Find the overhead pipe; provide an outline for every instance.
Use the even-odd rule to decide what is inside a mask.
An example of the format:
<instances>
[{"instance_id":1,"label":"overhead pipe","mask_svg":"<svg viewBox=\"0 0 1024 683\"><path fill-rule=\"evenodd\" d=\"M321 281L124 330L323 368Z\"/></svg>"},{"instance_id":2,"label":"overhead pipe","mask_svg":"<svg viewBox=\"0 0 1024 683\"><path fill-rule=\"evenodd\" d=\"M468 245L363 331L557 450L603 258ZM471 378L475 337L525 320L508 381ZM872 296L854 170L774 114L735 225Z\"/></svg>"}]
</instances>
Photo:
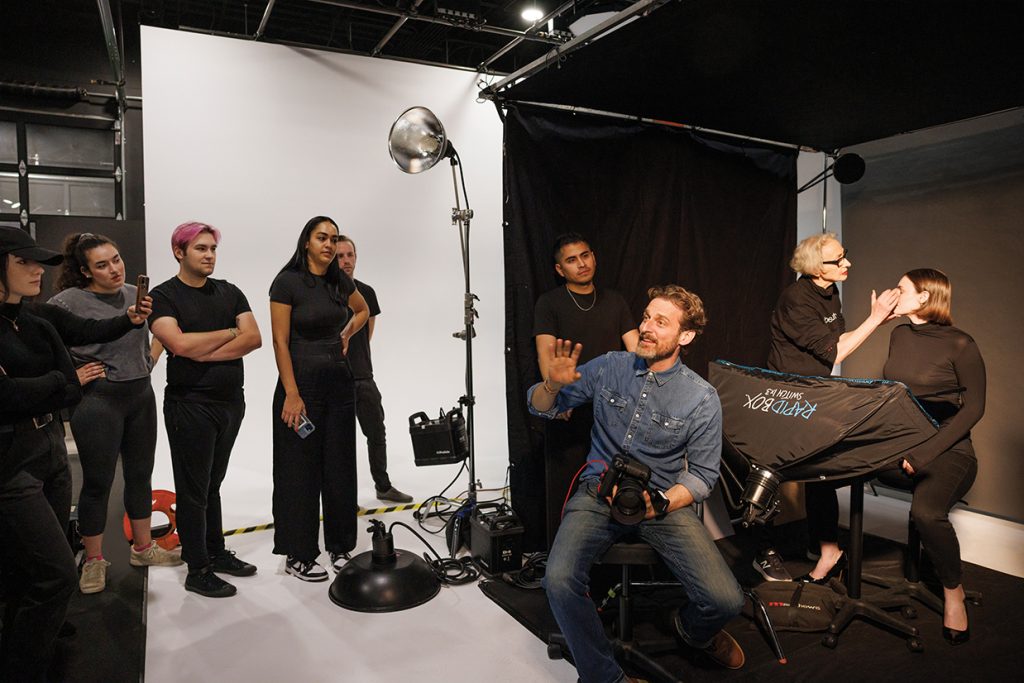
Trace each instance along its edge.
<instances>
[{"instance_id":1,"label":"overhead pipe","mask_svg":"<svg viewBox=\"0 0 1024 683\"><path fill-rule=\"evenodd\" d=\"M697 125L687 124L604 110L594 109L572 105L568 105L530 101L517 101L515 104L602 117L669 127L738 140L785 149L818 153L820 150L806 146L720 130Z\"/></svg>"},{"instance_id":2,"label":"overhead pipe","mask_svg":"<svg viewBox=\"0 0 1024 683\"><path fill-rule=\"evenodd\" d=\"M530 76L547 68L553 64L560 63L561 59L637 15L655 10L670 0L639 0L631 6L621 11L569 41L556 47L534 61L484 89L479 93L482 98L494 98L498 91L520 79Z\"/></svg>"},{"instance_id":3,"label":"overhead pipe","mask_svg":"<svg viewBox=\"0 0 1024 683\"><path fill-rule=\"evenodd\" d=\"M383 48L402 27L409 20L409 16L403 16L398 18L394 24L385 35L371 51L370 55L374 57L380 54ZM416 0L408 12L415 14L418 8L424 0Z\"/></svg>"},{"instance_id":4,"label":"overhead pipe","mask_svg":"<svg viewBox=\"0 0 1024 683\"><path fill-rule=\"evenodd\" d=\"M68 87L45 85L37 83L27 83L0 81L0 93L18 97L43 98L54 100L69 100L84 101L88 96L87 90L81 87Z\"/></svg>"},{"instance_id":5,"label":"overhead pipe","mask_svg":"<svg viewBox=\"0 0 1024 683\"><path fill-rule=\"evenodd\" d=\"M522 37L526 40L556 45L561 43L557 39L534 35L529 35L522 31L483 24L471 24L457 20L416 14L409 11L376 6L369 6L350 0L308 0L312 2L337 7L397 17L404 17L410 20L487 33L506 36L511 38Z\"/></svg>"},{"instance_id":6,"label":"overhead pipe","mask_svg":"<svg viewBox=\"0 0 1024 683\"><path fill-rule=\"evenodd\" d=\"M270 18L273 9L275 4L276 0L268 0L268 2L258 28L252 39L254 40L258 40L263 36Z\"/></svg>"},{"instance_id":7,"label":"overhead pipe","mask_svg":"<svg viewBox=\"0 0 1024 683\"><path fill-rule=\"evenodd\" d=\"M557 18L567 11L575 6L576 0L569 0L558 8L536 22L525 32L530 35L540 26L544 25L551 20ZM517 46L525 40L525 36L520 36L513 39L503 47L484 61L478 67L478 71L485 71L489 65Z\"/></svg>"}]
</instances>

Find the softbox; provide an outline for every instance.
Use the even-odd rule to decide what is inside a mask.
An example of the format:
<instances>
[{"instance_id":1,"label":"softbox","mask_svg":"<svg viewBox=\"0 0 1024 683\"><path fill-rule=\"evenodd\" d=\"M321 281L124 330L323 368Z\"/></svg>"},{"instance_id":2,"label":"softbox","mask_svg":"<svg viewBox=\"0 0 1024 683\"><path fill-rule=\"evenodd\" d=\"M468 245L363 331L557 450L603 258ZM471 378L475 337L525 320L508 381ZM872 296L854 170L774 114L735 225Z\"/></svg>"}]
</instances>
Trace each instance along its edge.
<instances>
[{"instance_id":1,"label":"softbox","mask_svg":"<svg viewBox=\"0 0 1024 683\"><path fill-rule=\"evenodd\" d=\"M717 389L722 405L724 450L734 449L754 466L770 469L786 481L819 481L851 478L866 475L893 465L902 455L936 433L937 425L924 411L904 384L886 380L810 377L741 366L719 360L709 364L709 381Z\"/></svg>"}]
</instances>

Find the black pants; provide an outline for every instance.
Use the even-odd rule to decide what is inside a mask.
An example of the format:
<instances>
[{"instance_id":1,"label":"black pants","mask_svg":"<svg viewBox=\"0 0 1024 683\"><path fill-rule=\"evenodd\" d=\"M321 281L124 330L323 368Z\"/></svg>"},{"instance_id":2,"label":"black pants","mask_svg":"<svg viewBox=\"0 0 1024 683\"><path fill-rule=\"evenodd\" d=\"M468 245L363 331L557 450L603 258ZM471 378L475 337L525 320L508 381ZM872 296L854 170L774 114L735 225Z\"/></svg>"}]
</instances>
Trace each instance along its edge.
<instances>
[{"instance_id":1,"label":"black pants","mask_svg":"<svg viewBox=\"0 0 1024 683\"><path fill-rule=\"evenodd\" d=\"M960 585L962 574L959 543L955 530L948 517L949 511L971 488L977 473L977 461L969 441L962 441L952 449L943 453L926 466L917 471L912 478L905 475L902 470L881 472L877 478L887 485L913 491L910 515L921 537L923 547L932 563L937 576L944 587L952 589Z\"/></svg>"},{"instance_id":2,"label":"black pants","mask_svg":"<svg viewBox=\"0 0 1024 683\"><path fill-rule=\"evenodd\" d=\"M314 561L319 555L319 518L321 498L323 506L325 547L329 552L346 553L355 547L357 532L357 501L354 385L347 361L342 357L340 343L300 343L293 341L291 347L293 369L299 393L305 404L307 416L316 429L304 440L280 419L285 397L283 386L278 382L272 406L273 442L273 511L275 527L274 553L294 557L303 561Z\"/></svg>"},{"instance_id":3,"label":"black pants","mask_svg":"<svg viewBox=\"0 0 1024 683\"><path fill-rule=\"evenodd\" d=\"M387 471L387 456L385 418L381 395L373 377L366 379L355 379L356 413L361 431L367 440L370 471L377 491L383 492L393 487Z\"/></svg>"},{"instance_id":4,"label":"black pants","mask_svg":"<svg viewBox=\"0 0 1024 683\"><path fill-rule=\"evenodd\" d=\"M204 403L192 401L181 401L165 398L164 410L176 490L176 524L182 548L182 559L188 564L190 572L197 572L210 564L210 556L224 550L220 487L226 473L231 452L245 412L245 401Z\"/></svg>"},{"instance_id":5,"label":"black pants","mask_svg":"<svg viewBox=\"0 0 1024 683\"><path fill-rule=\"evenodd\" d=\"M550 420L545 423L545 453L544 464L545 480L547 548L551 548L561 520L562 510L575 476L587 460L591 445L591 432L594 422L592 405L588 404L575 408L567 421L559 420Z\"/></svg>"},{"instance_id":6,"label":"black pants","mask_svg":"<svg viewBox=\"0 0 1024 683\"><path fill-rule=\"evenodd\" d=\"M834 543L838 542L839 507L836 489L851 483L847 480L842 481L811 482L805 483L805 508L806 512L809 542L811 546L816 548L820 543L829 542Z\"/></svg>"},{"instance_id":7,"label":"black pants","mask_svg":"<svg viewBox=\"0 0 1024 683\"><path fill-rule=\"evenodd\" d=\"M79 523L82 536L95 536L103 533L106 522L108 501L119 453L121 457L124 482L124 506L129 518L134 520L150 518L152 514L152 499L151 480L156 442L156 411L155 400L149 377L126 382L112 382L101 378L85 386L83 401L76 407L71 420L71 428L77 445L83 473L83 484L79 499Z\"/></svg>"},{"instance_id":8,"label":"black pants","mask_svg":"<svg viewBox=\"0 0 1024 683\"><path fill-rule=\"evenodd\" d=\"M0 641L0 681L45 681L55 641L77 582L75 562L66 536L71 500L71 481L61 423L53 422L39 429L15 433L0 433L0 581L6 604Z\"/></svg>"}]
</instances>

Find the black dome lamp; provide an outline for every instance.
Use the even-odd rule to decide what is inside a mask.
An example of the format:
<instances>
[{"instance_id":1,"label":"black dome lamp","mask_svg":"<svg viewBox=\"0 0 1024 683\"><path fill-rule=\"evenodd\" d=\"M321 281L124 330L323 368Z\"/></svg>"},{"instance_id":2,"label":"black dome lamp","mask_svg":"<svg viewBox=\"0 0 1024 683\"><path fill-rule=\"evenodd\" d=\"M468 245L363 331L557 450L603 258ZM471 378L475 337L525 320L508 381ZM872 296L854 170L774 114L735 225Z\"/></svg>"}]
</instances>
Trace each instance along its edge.
<instances>
[{"instance_id":1,"label":"black dome lamp","mask_svg":"<svg viewBox=\"0 0 1024 683\"><path fill-rule=\"evenodd\" d=\"M798 194L807 190L826 180L829 176L834 176L837 182L841 184L851 184L857 182L863 177L866 167L864 159L855 153L847 153L832 156L834 160L831 164L827 165L825 169L810 180L797 190Z\"/></svg>"},{"instance_id":2,"label":"black dome lamp","mask_svg":"<svg viewBox=\"0 0 1024 683\"><path fill-rule=\"evenodd\" d=\"M332 602L344 608L361 612L381 613L405 610L426 603L439 593L440 581L428 564L421 558L407 551L395 549L392 535L380 520L371 520L369 531L373 534L372 550L357 555L342 568L329 589L329 596Z\"/></svg>"},{"instance_id":3,"label":"black dome lamp","mask_svg":"<svg viewBox=\"0 0 1024 683\"><path fill-rule=\"evenodd\" d=\"M863 177L866 167L865 161L859 155L852 153L841 154L833 153L825 156L825 169L810 180L797 190L797 195L823 182L833 175L839 184L849 184L857 182ZM822 201L822 233L827 232L828 186L826 182L823 186ZM827 163L829 158L833 159L832 164Z\"/></svg>"}]
</instances>

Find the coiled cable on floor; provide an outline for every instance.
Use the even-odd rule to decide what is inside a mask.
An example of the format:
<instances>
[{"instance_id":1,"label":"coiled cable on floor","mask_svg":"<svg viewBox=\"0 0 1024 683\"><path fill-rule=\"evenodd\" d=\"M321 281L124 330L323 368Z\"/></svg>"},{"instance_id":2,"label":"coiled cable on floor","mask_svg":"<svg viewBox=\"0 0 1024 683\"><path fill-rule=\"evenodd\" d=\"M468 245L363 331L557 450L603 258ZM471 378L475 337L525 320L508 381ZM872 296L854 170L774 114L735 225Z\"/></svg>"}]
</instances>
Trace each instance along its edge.
<instances>
[{"instance_id":1,"label":"coiled cable on floor","mask_svg":"<svg viewBox=\"0 0 1024 683\"><path fill-rule=\"evenodd\" d=\"M443 584L452 585L463 585L479 579L480 573L470 557L456 558L442 558L426 540L412 526L400 521L394 521L388 529L390 534L395 526L404 527L414 534L429 550L433 554L435 559L431 559L428 553L423 553L423 558L431 568L435 575Z\"/></svg>"}]
</instances>

